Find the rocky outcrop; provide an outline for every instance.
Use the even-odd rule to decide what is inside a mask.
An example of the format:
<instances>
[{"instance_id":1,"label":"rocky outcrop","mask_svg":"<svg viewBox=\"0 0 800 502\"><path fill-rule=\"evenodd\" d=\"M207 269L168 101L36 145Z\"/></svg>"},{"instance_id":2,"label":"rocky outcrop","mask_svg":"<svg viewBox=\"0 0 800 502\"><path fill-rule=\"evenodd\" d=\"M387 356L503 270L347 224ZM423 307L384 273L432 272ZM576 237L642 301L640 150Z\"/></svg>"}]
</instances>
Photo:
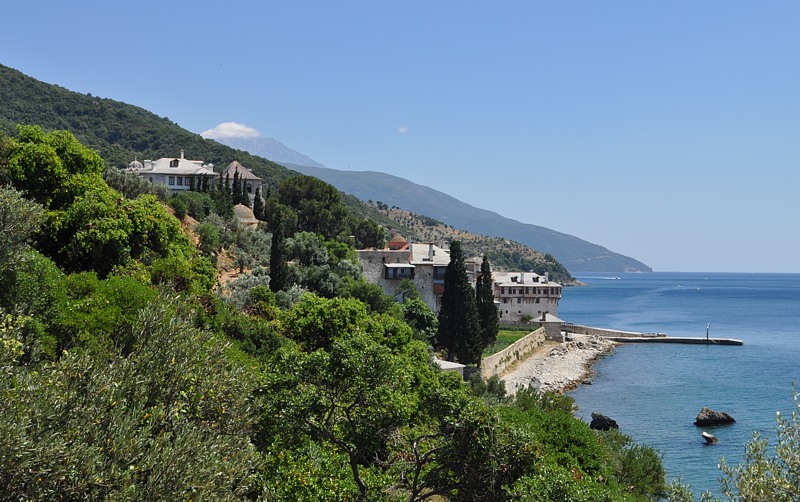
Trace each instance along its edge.
<instances>
[{"instance_id":1,"label":"rocky outcrop","mask_svg":"<svg viewBox=\"0 0 800 502\"><path fill-rule=\"evenodd\" d=\"M731 424L736 422L732 416L724 412L718 412L706 407L703 407L697 416L694 425L699 426L714 426Z\"/></svg>"},{"instance_id":2,"label":"rocky outcrop","mask_svg":"<svg viewBox=\"0 0 800 502\"><path fill-rule=\"evenodd\" d=\"M592 420L590 426L591 429L605 431L612 429L619 429L617 422L607 416L594 412L591 414Z\"/></svg>"}]
</instances>

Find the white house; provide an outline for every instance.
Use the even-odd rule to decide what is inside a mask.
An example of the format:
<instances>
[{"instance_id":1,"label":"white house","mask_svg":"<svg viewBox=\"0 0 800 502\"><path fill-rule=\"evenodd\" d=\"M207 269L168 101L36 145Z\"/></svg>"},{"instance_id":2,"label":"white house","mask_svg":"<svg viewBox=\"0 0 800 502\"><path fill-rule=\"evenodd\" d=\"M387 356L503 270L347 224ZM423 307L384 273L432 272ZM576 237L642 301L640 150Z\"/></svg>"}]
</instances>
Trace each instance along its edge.
<instances>
[{"instance_id":1,"label":"white house","mask_svg":"<svg viewBox=\"0 0 800 502\"><path fill-rule=\"evenodd\" d=\"M187 190L193 186L197 187L201 186L203 178L207 179L208 185L213 185L219 174L213 171L213 164L204 164L203 161L185 159L183 149L179 158L162 158L155 160L144 160L143 163L135 160L129 164L128 171L137 174L154 183L163 185L170 189L171 193L176 193Z\"/></svg>"}]
</instances>

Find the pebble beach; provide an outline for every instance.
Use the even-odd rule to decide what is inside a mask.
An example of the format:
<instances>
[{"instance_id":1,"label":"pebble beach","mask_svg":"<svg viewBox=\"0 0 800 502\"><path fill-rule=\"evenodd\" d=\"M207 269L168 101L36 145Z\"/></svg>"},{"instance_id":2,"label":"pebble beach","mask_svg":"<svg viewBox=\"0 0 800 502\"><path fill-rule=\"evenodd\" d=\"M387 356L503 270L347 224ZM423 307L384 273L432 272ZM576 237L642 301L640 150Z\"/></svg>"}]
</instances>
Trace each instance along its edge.
<instances>
[{"instance_id":1,"label":"pebble beach","mask_svg":"<svg viewBox=\"0 0 800 502\"><path fill-rule=\"evenodd\" d=\"M524 388L530 385L542 391L567 392L590 379L592 363L599 358L613 351L617 343L597 336L573 335L570 340L557 345L544 347L510 369L499 377L505 381L506 390L509 395L514 394L518 388Z\"/></svg>"}]
</instances>

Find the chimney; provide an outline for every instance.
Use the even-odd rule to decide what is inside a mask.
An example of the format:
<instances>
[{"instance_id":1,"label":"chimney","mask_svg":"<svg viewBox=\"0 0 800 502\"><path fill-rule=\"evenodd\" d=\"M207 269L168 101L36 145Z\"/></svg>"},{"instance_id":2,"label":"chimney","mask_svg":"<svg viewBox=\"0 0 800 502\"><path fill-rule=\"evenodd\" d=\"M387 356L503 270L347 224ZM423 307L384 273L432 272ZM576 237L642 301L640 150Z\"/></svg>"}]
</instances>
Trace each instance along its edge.
<instances>
[{"instance_id":1,"label":"chimney","mask_svg":"<svg viewBox=\"0 0 800 502\"><path fill-rule=\"evenodd\" d=\"M180 151L180 159L184 159L184 151L182 148Z\"/></svg>"},{"instance_id":2,"label":"chimney","mask_svg":"<svg viewBox=\"0 0 800 502\"><path fill-rule=\"evenodd\" d=\"M549 282L549 272L545 272L544 278L544 282L546 283Z\"/></svg>"},{"instance_id":3,"label":"chimney","mask_svg":"<svg viewBox=\"0 0 800 502\"><path fill-rule=\"evenodd\" d=\"M525 276L524 272L520 274L520 281L518 281L522 284L524 284L525 280Z\"/></svg>"},{"instance_id":4,"label":"chimney","mask_svg":"<svg viewBox=\"0 0 800 502\"><path fill-rule=\"evenodd\" d=\"M435 255L434 249L434 245L435 244L431 243L429 245L428 255L428 259L429 261L433 261L434 253Z\"/></svg>"}]
</instances>

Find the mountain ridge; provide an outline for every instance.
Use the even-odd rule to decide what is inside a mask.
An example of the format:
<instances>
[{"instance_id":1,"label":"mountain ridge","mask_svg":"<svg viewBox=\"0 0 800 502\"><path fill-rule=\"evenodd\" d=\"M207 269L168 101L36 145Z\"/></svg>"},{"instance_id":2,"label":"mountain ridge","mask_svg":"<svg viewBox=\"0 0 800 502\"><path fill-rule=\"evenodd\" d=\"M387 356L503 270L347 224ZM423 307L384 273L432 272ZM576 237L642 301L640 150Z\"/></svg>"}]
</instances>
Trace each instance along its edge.
<instances>
[{"instance_id":1,"label":"mountain ridge","mask_svg":"<svg viewBox=\"0 0 800 502\"><path fill-rule=\"evenodd\" d=\"M297 172L317 177L360 199L377 201L431 217L458 228L493 237L502 237L519 242L545 253L553 254L572 274L592 272L652 272L651 268L638 260L612 251L574 236L537 225L521 222L489 210L474 207L442 192L396 176L376 171L348 171L291 164L283 164L288 168Z\"/></svg>"},{"instance_id":2,"label":"mountain ridge","mask_svg":"<svg viewBox=\"0 0 800 502\"><path fill-rule=\"evenodd\" d=\"M513 240L554 256L572 272L603 272L652 271L646 265L575 237L538 226L522 223L466 204L448 195L403 179L377 172L350 172L349 181L345 183L346 174L335 176L336 170L290 163L279 163L234 147L224 139L210 140L184 129L167 118L158 116L140 107L106 98L77 93L56 85L42 82L0 63L0 131L12 134L17 123L36 124L48 129L64 129L70 131L84 144L99 151L108 166L124 167L135 158L156 158L173 155L184 149L193 156L218 165L217 169L233 158L237 158L273 187L297 173L310 174L361 200L379 200L441 221L449 225L479 234ZM286 147L294 160L317 162ZM363 186L364 179L372 179L373 187ZM502 232L497 231L498 225L506 229Z\"/></svg>"}]
</instances>

